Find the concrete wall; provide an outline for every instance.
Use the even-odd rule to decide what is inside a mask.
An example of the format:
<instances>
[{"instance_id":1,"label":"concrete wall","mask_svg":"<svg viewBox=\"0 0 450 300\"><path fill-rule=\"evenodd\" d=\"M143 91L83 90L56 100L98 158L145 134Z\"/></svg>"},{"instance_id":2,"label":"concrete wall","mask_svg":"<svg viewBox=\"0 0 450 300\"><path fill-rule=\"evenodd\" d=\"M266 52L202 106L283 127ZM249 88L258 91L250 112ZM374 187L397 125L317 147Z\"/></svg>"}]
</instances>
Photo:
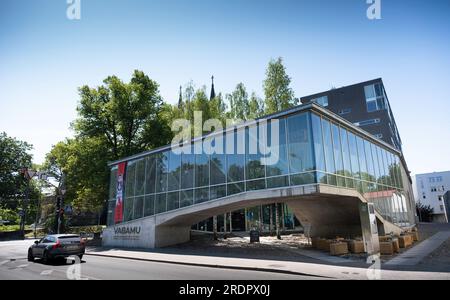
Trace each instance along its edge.
<instances>
[{"instance_id":1,"label":"concrete wall","mask_svg":"<svg viewBox=\"0 0 450 300\"><path fill-rule=\"evenodd\" d=\"M150 218L141 219L109 227L103 230L102 242L103 246L108 247L133 248L138 248L142 249L149 248L155 248L155 217L148 217Z\"/></svg>"}]
</instances>

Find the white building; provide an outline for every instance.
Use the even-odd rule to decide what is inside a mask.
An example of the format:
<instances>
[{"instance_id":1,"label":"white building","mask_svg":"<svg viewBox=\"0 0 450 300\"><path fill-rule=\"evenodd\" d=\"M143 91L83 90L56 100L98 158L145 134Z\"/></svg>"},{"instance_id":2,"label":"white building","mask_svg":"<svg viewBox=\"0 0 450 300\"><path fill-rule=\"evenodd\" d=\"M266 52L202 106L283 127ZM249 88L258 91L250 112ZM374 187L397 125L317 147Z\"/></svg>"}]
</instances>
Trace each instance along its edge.
<instances>
[{"instance_id":1,"label":"white building","mask_svg":"<svg viewBox=\"0 0 450 300\"><path fill-rule=\"evenodd\" d=\"M450 191L450 171L445 172L439 172L424 174L419 174L415 176L414 192L416 201L421 203L425 205L430 205L434 210L433 222L440 223L449 223L448 209L446 208L445 197L444 197L447 191Z\"/></svg>"}]
</instances>

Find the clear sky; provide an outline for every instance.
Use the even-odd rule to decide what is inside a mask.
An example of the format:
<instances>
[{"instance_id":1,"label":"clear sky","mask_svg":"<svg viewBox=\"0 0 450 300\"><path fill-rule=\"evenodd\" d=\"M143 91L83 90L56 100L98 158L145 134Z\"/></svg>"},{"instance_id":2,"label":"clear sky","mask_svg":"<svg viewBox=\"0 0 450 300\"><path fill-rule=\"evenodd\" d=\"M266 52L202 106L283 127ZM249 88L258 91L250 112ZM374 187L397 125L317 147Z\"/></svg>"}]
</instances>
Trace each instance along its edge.
<instances>
[{"instance_id":1,"label":"clear sky","mask_svg":"<svg viewBox=\"0 0 450 300\"><path fill-rule=\"evenodd\" d=\"M272 58L283 57L297 97L379 77L383 78L404 145L404 152L411 171L415 173L450 170L450 0L381 0L382 20L369 20L366 16L367 0L276 0L81 0L81 20L74 21L66 18L67 0L0 0L0 131L34 144L34 160L40 164L53 144L71 135L70 124L75 118L78 99L77 88L85 84L96 87L109 75L114 74L128 81L134 69L142 70L159 83L162 96L167 101L173 103L178 100L178 87L192 79L197 86L209 85L212 73L216 79L216 92L229 93L241 80L251 90L262 96L262 83L268 61Z\"/></svg>"}]
</instances>

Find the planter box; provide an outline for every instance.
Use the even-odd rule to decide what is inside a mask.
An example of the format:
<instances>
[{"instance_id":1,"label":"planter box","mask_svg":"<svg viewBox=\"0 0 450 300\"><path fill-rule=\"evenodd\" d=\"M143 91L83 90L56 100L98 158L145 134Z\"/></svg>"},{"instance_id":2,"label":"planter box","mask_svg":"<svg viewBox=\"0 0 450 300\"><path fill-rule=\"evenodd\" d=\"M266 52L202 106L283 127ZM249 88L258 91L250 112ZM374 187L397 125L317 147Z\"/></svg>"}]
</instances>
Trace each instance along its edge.
<instances>
[{"instance_id":1,"label":"planter box","mask_svg":"<svg viewBox=\"0 0 450 300\"><path fill-rule=\"evenodd\" d=\"M409 235L411 235L414 242L418 242L419 240L419 233L416 231L413 232Z\"/></svg>"},{"instance_id":2,"label":"planter box","mask_svg":"<svg viewBox=\"0 0 450 300\"><path fill-rule=\"evenodd\" d=\"M317 242L317 249L328 252L330 251L330 245L332 241L330 240L323 239L319 239Z\"/></svg>"},{"instance_id":3,"label":"planter box","mask_svg":"<svg viewBox=\"0 0 450 300\"><path fill-rule=\"evenodd\" d=\"M340 242L336 243L336 242L330 244L330 251L331 255L335 256L348 254L348 247L347 243L343 242Z\"/></svg>"},{"instance_id":4,"label":"planter box","mask_svg":"<svg viewBox=\"0 0 450 300\"><path fill-rule=\"evenodd\" d=\"M394 238L393 240L392 238L393 249L395 253L399 253L400 251L399 241L398 238Z\"/></svg>"},{"instance_id":5,"label":"planter box","mask_svg":"<svg viewBox=\"0 0 450 300\"><path fill-rule=\"evenodd\" d=\"M363 241L359 241L353 240L348 243L349 249L351 253L356 254L365 253L364 244L364 242Z\"/></svg>"},{"instance_id":6,"label":"planter box","mask_svg":"<svg viewBox=\"0 0 450 300\"><path fill-rule=\"evenodd\" d=\"M379 241L382 242L387 242L391 240L391 236L379 236Z\"/></svg>"},{"instance_id":7,"label":"planter box","mask_svg":"<svg viewBox=\"0 0 450 300\"><path fill-rule=\"evenodd\" d=\"M412 237L409 235L403 235L405 236L400 236L398 239L400 248L406 248L412 245L413 241L412 242Z\"/></svg>"},{"instance_id":8,"label":"planter box","mask_svg":"<svg viewBox=\"0 0 450 300\"><path fill-rule=\"evenodd\" d=\"M380 242L380 253L383 255L393 255L394 253L394 247L392 242Z\"/></svg>"}]
</instances>

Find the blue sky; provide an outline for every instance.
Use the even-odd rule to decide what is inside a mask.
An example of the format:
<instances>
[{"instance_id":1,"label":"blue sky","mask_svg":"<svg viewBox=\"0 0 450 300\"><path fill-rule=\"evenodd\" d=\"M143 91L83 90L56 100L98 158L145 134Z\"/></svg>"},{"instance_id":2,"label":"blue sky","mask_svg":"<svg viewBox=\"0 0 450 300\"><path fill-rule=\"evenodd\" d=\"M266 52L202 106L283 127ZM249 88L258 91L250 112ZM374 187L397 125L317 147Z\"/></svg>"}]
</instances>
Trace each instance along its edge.
<instances>
[{"instance_id":1,"label":"blue sky","mask_svg":"<svg viewBox=\"0 0 450 300\"><path fill-rule=\"evenodd\" d=\"M52 145L72 134L68 126L76 118L77 88L82 85L98 86L109 75L114 74L127 81L135 68L142 70L159 83L162 97L173 104L178 99L178 87L192 79L197 86L209 85L212 73L216 78L216 90L225 93L230 92L241 80L251 90L262 96L262 83L268 61L272 58L283 57L297 97L379 77L383 78L404 144L404 150L410 169L414 173L450 170L450 98L448 90L450 82L450 1L400 0L382 0L382 20L371 21L366 16L367 0L312 0L308 1L224 0L81 0L81 20L73 21L66 18L66 0L0 0L0 130L33 144L35 161L41 163Z\"/></svg>"}]
</instances>

